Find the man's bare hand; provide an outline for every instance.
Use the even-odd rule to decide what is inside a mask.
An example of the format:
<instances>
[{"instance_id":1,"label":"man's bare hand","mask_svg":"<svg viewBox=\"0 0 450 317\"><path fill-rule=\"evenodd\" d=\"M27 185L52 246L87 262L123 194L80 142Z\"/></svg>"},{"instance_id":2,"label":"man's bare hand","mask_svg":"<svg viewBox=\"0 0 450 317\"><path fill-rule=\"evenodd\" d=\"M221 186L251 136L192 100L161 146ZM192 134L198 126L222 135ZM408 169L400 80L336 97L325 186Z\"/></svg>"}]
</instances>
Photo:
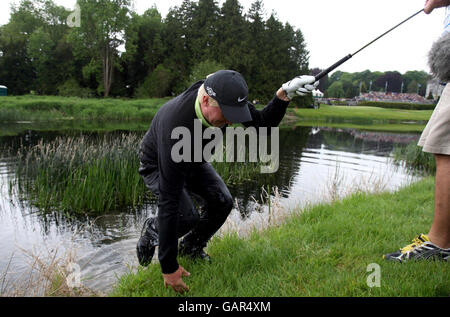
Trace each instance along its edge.
<instances>
[{"instance_id":1,"label":"man's bare hand","mask_svg":"<svg viewBox=\"0 0 450 317\"><path fill-rule=\"evenodd\" d=\"M168 288L168 286L171 286L173 290L181 294L185 291L189 291L189 287L183 282L182 277L184 276L188 277L191 274L185 270L182 266L179 266L178 270L175 272L171 274L163 274L165 288Z\"/></svg>"},{"instance_id":2,"label":"man's bare hand","mask_svg":"<svg viewBox=\"0 0 450 317\"><path fill-rule=\"evenodd\" d=\"M425 6L424 8L424 12L428 14L432 12L435 8L444 7L450 5L450 0L426 0Z\"/></svg>"}]
</instances>

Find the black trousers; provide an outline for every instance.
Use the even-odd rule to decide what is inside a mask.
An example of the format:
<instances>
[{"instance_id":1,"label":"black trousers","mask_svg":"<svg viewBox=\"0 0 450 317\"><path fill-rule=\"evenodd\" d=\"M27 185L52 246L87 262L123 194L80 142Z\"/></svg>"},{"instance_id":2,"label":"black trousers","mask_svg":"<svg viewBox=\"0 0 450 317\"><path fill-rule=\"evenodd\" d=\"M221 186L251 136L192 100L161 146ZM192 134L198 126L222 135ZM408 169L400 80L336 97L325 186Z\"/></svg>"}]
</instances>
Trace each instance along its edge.
<instances>
[{"instance_id":1,"label":"black trousers","mask_svg":"<svg viewBox=\"0 0 450 317\"><path fill-rule=\"evenodd\" d=\"M178 229L176 233L178 238L185 236L186 243L204 247L209 240L220 228L225 222L233 207L233 199L227 187L210 163L199 164L191 169L187 178L180 198L178 222ZM155 196L159 197L159 174L157 170L147 174L148 169L141 165L140 172L146 185ZM158 221L156 222L156 227L159 233ZM193 197L198 207L194 205Z\"/></svg>"}]
</instances>

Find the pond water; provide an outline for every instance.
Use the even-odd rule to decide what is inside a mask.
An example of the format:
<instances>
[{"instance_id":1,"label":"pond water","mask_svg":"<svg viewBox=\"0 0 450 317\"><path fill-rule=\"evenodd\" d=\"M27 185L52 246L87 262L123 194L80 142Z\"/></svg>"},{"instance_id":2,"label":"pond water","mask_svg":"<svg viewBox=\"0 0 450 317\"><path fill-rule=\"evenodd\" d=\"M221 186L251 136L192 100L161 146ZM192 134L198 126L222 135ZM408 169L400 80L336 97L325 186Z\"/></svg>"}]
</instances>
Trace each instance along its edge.
<instances>
[{"instance_id":1,"label":"pond water","mask_svg":"<svg viewBox=\"0 0 450 317\"><path fill-rule=\"evenodd\" d=\"M370 132L352 129L340 129L321 127L298 127L280 130L280 166L277 173L259 177L240 185L229 185L230 190L237 203L226 224L219 234L232 230L244 235L253 227L262 227L275 221L276 215L281 216L296 208L303 208L307 205L343 197L357 190L372 191L393 190L417 180L419 176L412 176L402 167L394 165L391 158L393 148L418 141L419 133ZM83 132L39 132L31 130L16 135L0 137L0 145L3 149L0 160L0 291L11 287L28 273L36 258L44 259L66 257L68 252L74 252L74 262L80 267L83 285L97 291L108 292L121 274L126 273L138 266L135 252L135 248L143 223L147 217L155 215L157 208L155 201L148 203L142 209L126 211L88 219L69 220L63 216L44 215L25 201L20 201L9 189L9 182L14 176L15 156L6 155L6 148L15 149L21 144L34 144L42 139L48 142L59 136L76 136ZM269 195L271 209L267 208ZM5 281L11 281L7 286Z\"/></svg>"}]
</instances>

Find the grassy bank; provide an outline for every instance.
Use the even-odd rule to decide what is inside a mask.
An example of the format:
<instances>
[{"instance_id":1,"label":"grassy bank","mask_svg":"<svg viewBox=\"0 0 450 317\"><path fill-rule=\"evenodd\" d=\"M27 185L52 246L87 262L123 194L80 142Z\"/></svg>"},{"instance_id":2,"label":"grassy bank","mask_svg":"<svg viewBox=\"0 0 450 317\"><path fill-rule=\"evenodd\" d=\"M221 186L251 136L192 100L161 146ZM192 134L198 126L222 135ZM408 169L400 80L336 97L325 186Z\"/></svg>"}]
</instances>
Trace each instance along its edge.
<instances>
[{"instance_id":1,"label":"grassy bank","mask_svg":"<svg viewBox=\"0 0 450 317\"><path fill-rule=\"evenodd\" d=\"M72 97L34 96L15 96L0 98L0 122L33 121L76 120L148 120L152 118L160 107L171 98L137 99L87 99Z\"/></svg>"},{"instance_id":2,"label":"grassy bank","mask_svg":"<svg viewBox=\"0 0 450 317\"><path fill-rule=\"evenodd\" d=\"M169 98L137 99L87 99L72 97L38 96L11 96L0 99L0 122L46 121L65 120L98 120L102 121L111 120L123 121L132 120L150 120L157 111ZM320 109L296 109L290 108L288 110L304 120L325 120L329 118L375 120L420 121L427 121L431 115L432 110L417 110L391 109L375 107L361 107L335 106L321 105Z\"/></svg>"},{"instance_id":3,"label":"grassy bank","mask_svg":"<svg viewBox=\"0 0 450 317\"><path fill-rule=\"evenodd\" d=\"M331 118L350 119L377 120L413 121L427 121L431 116L433 110L414 110L392 109L373 107L345 106L335 106L321 105L320 109L294 109L295 114L304 120L326 120Z\"/></svg>"},{"instance_id":4,"label":"grassy bank","mask_svg":"<svg viewBox=\"0 0 450 317\"><path fill-rule=\"evenodd\" d=\"M302 213L298 212L280 226L271 228L261 233L255 232L245 239L230 235L223 238L214 238L208 248L214 263L207 264L181 259L181 264L192 274L183 280L191 287L187 296L258 296L400 296L450 296L450 271L448 263L436 263L420 262L403 264L386 262L381 258L384 253L394 251L406 245L418 233L427 232L431 224L433 212L433 178L428 178L394 193L372 194L356 194L347 199L330 204L315 206ZM111 296L175 296L174 291L164 289L159 264L154 264L146 268L142 268L121 278ZM372 263L379 264L381 269L381 287L368 287L367 280L372 271L367 272L367 266Z\"/></svg>"}]
</instances>

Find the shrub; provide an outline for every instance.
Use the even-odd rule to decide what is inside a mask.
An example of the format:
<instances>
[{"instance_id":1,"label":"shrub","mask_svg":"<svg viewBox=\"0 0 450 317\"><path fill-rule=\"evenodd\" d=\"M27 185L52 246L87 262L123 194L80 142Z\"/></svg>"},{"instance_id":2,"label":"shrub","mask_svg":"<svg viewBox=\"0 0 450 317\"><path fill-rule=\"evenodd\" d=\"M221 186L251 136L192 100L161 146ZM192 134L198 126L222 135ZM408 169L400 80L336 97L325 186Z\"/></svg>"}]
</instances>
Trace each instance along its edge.
<instances>
[{"instance_id":1,"label":"shrub","mask_svg":"<svg viewBox=\"0 0 450 317\"><path fill-rule=\"evenodd\" d=\"M72 79L67 80L65 83L58 87L58 95L68 97L73 96L71 97L89 98L94 96L94 93L88 88L84 88L80 86L76 80L72 78Z\"/></svg>"},{"instance_id":2,"label":"shrub","mask_svg":"<svg viewBox=\"0 0 450 317\"><path fill-rule=\"evenodd\" d=\"M163 64L158 65L154 71L149 74L141 85L137 88L135 93L135 97L140 98L154 98L152 97L160 98L168 96L170 93L170 89L172 78L171 72Z\"/></svg>"}]
</instances>

